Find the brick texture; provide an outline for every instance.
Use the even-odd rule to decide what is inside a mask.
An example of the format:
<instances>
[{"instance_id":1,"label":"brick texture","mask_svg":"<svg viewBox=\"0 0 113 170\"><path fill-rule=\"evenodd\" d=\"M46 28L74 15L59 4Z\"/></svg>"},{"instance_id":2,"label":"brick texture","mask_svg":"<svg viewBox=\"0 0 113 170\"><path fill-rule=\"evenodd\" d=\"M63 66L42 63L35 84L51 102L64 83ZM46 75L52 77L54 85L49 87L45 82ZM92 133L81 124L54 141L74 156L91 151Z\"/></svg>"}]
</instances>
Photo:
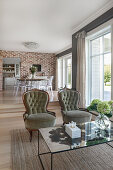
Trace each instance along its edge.
<instances>
[{"instance_id":1,"label":"brick texture","mask_svg":"<svg viewBox=\"0 0 113 170\"><path fill-rule=\"evenodd\" d=\"M40 64L41 66L41 72L38 72L37 75L38 76L43 74L43 72L45 76L54 76L53 87L55 90L55 85L56 69L56 64L57 56L56 58L55 54L48 53L44 53L28 52L12 51L6 51L0 50L0 90L2 90L2 85L3 81L2 70L3 58L20 58L21 62L20 69L20 74L21 78L24 77L28 76L30 73L29 68L30 68L32 64Z\"/></svg>"}]
</instances>

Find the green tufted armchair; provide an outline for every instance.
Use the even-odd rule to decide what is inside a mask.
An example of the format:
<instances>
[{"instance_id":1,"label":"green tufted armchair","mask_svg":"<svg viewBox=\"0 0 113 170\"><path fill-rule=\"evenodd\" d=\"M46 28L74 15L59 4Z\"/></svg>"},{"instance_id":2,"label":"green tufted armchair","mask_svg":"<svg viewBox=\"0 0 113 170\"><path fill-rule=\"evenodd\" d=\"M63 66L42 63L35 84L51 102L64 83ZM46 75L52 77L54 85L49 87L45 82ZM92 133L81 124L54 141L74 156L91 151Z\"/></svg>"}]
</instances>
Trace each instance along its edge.
<instances>
[{"instance_id":1,"label":"green tufted armchair","mask_svg":"<svg viewBox=\"0 0 113 170\"><path fill-rule=\"evenodd\" d=\"M62 115L64 123L64 124L67 123L71 122L72 121L76 122L78 124L91 121L91 119L92 115L88 112L80 110L79 110L78 106L80 99L80 93L77 91L76 91L69 89L66 88L62 89L62 90L58 92L58 97L61 108Z\"/></svg>"},{"instance_id":2,"label":"green tufted armchair","mask_svg":"<svg viewBox=\"0 0 113 170\"><path fill-rule=\"evenodd\" d=\"M49 96L47 92L41 90L35 89L31 89L33 90L28 91L23 94L23 102L25 106L26 110L26 111L23 116L25 124L25 128L29 131L30 135L30 142L32 139L32 131L35 131L39 129L40 128L50 127L54 126L56 121L56 117L54 112L51 112L47 110L47 106L49 101Z\"/></svg>"}]
</instances>

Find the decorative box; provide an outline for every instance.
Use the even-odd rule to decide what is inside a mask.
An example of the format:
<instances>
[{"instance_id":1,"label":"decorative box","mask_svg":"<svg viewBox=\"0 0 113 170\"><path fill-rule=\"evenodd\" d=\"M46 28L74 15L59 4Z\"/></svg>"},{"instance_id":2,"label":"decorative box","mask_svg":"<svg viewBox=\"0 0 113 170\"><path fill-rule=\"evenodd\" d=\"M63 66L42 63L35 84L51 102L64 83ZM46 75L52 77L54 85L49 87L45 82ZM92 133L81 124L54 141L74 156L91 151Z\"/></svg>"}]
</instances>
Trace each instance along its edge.
<instances>
[{"instance_id":1,"label":"decorative box","mask_svg":"<svg viewBox=\"0 0 113 170\"><path fill-rule=\"evenodd\" d=\"M65 132L72 138L80 138L81 136L81 129L76 126L76 123L72 122L68 124L65 124Z\"/></svg>"}]
</instances>

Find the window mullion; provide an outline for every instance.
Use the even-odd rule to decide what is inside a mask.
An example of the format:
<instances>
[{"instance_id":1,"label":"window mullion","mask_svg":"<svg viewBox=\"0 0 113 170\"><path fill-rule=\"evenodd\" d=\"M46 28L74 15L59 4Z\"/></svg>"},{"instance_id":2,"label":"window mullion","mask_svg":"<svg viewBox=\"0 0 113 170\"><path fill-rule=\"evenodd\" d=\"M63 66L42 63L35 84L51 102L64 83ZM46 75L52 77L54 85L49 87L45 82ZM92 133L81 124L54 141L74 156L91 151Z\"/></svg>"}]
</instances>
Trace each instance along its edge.
<instances>
[{"instance_id":1,"label":"window mullion","mask_svg":"<svg viewBox=\"0 0 113 170\"><path fill-rule=\"evenodd\" d=\"M102 98L104 101L104 34L102 37L102 50L103 56L102 54L103 62L103 76L102 74L103 82L103 91Z\"/></svg>"},{"instance_id":2,"label":"window mullion","mask_svg":"<svg viewBox=\"0 0 113 170\"><path fill-rule=\"evenodd\" d=\"M92 57L95 57L101 55L103 55L111 53L111 51L107 52L103 52L95 55L90 56Z\"/></svg>"},{"instance_id":3,"label":"window mullion","mask_svg":"<svg viewBox=\"0 0 113 170\"><path fill-rule=\"evenodd\" d=\"M89 63L89 71L90 69L89 74L89 81L90 79L89 84L89 100L91 103L92 97L92 56L91 58L92 54L92 41L90 41L90 49L89 53L90 55L89 60L90 58Z\"/></svg>"},{"instance_id":4,"label":"window mullion","mask_svg":"<svg viewBox=\"0 0 113 170\"><path fill-rule=\"evenodd\" d=\"M111 100L113 100L113 23L111 26Z\"/></svg>"}]
</instances>

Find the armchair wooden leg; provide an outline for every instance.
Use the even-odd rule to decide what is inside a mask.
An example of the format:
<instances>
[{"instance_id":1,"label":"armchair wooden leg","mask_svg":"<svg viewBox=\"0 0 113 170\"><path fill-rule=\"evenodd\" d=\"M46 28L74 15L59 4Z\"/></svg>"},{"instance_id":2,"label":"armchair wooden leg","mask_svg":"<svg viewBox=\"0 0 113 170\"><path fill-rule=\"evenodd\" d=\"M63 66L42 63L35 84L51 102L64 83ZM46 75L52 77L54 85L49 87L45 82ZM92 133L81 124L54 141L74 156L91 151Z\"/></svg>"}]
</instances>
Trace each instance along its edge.
<instances>
[{"instance_id":1,"label":"armchair wooden leg","mask_svg":"<svg viewBox=\"0 0 113 170\"><path fill-rule=\"evenodd\" d=\"M32 131L29 130L30 136L29 138L31 143L32 139Z\"/></svg>"},{"instance_id":2,"label":"armchair wooden leg","mask_svg":"<svg viewBox=\"0 0 113 170\"><path fill-rule=\"evenodd\" d=\"M64 125L67 123L63 122L63 126Z\"/></svg>"}]
</instances>

